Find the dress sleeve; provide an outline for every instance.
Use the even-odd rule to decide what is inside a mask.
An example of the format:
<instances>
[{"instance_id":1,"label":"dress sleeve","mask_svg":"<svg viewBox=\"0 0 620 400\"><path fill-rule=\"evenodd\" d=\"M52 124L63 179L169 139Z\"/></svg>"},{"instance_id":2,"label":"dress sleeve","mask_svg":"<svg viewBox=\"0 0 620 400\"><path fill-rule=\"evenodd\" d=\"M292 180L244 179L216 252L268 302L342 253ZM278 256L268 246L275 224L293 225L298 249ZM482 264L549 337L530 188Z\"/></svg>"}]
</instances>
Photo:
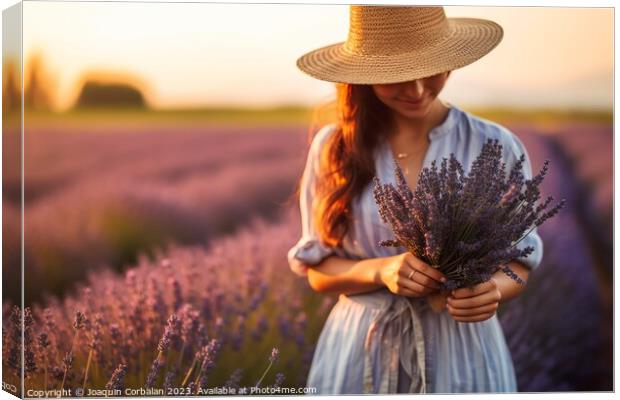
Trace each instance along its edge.
<instances>
[{"instance_id":1,"label":"dress sleeve","mask_svg":"<svg viewBox=\"0 0 620 400\"><path fill-rule=\"evenodd\" d=\"M307 276L307 270L309 265L317 265L325 258L330 255L337 253L335 249L322 243L319 239L313 219L312 206L315 195L315 183L317 174L319 170L319 159L320 151L327 138L335 130L336 124L331 124L325 126L319 130L311 143L305 167L300 183L300 205L302 230L300 240L287 252L287 257L291 270L299 276Z\"/></svg>"},{"instance_id":2,"label":"dress sleeve","mask_svg":"<svg viewBox=\"0 0 620 400\"><path fill-rule=\"evenodd\" d=\"M504 128L508 138L505 142L504 149L504 159L506 163L506 168L508 173L523 153L525 156L525 160L523 164L523 173L526 180L532 179L532 170L530 157L525 147L519 138L515 134ZM540 264L542 260L544 248L543 242L538 232L538 228L536 227L515 246L519 249L523 249L530 246L535 250L526 257L521 257L516 260L524 264L531 270L536 269Z\"/></svg>"}]
</instances>

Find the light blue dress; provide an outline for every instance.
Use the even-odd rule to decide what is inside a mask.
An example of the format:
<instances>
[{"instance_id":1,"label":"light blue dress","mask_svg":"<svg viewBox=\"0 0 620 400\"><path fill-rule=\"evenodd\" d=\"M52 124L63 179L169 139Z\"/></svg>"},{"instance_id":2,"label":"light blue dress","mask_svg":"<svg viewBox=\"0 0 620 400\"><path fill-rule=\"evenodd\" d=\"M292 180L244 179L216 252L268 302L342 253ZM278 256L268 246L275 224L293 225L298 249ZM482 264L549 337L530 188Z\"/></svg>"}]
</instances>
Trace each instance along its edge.
<instances>
[{"instance_id":1,"label":"light blue dress","mask_svg":"<svg viewBox=\"0 0 620 400\"><path fill-rule=\"evenodd\" d=\"M316 387L318 394L408 393L517 392L516 379L512 360L497 316L481 322L467 323L455 321L446 310L437 313L429 308L424 298L412 298L396 295L385 289L354 295L341 295L329 315L318 340L307 382L307 387ZM319 164L319 152L325 141L334 130L335 123L321 128L312 141L301 182L300 205L303 237L287 252L291 270L300 276L307 276L307 268L317 264L330 255L358 259L392 256L404 252L405 248L383 247L378 245L379 241L393 238L389 226L381 220L372 192L372 182L352 204L354 222L343 243L343 248L328 247L319 241L313 224L311 208L315 192L314 184ZM503 157L508 169L516 162L522 153L526 155L524 173L526 180L532 177L530 158L521 141L505 127L473 115L449 103L450 110L445 120L429 132L430 144L422 166L429 167L432 160L440 160L453 152L467 173L488 138L497 139L503 146ZM375 170L382 183L395 183L393 154L388 141L383 139L375 150ZM543 244L535 228L517 247L533 246L535 251L527 257L519 260L532 269L539 265L543 254Z\"/></svg>"}]
</instances>

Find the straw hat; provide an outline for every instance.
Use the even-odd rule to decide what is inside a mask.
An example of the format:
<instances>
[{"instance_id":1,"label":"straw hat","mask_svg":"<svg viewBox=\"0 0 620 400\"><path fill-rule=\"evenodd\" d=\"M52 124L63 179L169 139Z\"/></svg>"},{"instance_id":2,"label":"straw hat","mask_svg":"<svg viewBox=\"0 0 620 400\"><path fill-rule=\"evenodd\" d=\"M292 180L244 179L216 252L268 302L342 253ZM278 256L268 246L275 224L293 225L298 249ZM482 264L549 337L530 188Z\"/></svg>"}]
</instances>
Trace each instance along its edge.
<instances>
[{"instance_id":1,"label":"straw hat","mask_svg":"<svg viewBox=\"0 0 620 400\"><path fill-rule=\"evenodd\" d=\"M351 5L350 10L349 33L346 41L326 46L307 53L297 60L297 67L310 76L324 81L358 84L379 84L403 82L430 76L465 66L474 62L488 53L499 44L503 36L503 30L500 25L492 21L474 18L446 18L443 7L379 6L369 6Z\"/></svg>"}]
</instances>

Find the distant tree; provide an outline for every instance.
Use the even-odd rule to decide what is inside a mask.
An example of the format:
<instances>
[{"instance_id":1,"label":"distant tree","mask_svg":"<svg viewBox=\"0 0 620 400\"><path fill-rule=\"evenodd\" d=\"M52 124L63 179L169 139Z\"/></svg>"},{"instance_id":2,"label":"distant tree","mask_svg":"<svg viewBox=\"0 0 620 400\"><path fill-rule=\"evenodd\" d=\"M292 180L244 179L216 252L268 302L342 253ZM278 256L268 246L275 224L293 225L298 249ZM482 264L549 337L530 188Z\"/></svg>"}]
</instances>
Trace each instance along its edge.
<instances>
[{"instance_id":1,"label":"distant tree","mask_svg":"<svg viewBox=\"0 0 620 400\"><path fill-rule=\"evenodd\" d=\"M131 84L125 83L113 83L105 84L93 81L86 81L82 87L78 98L74 106L75 109L94 108L146 108L147 105L144 96L140 90Z\"/></svg>"},{"instance_id":2,"label":"distant tree","mask_svg":"<svg viewBox=\"0 0 620 400\"><path fill-rule=\"evenodd\" d=\"M21 103L20 96L20 90L15 70L15 64L10 60L4 63L3 69L2 96L3 112L5 112L19 108Z\"/></svg>"},{"instance_id":3,"label":"distant tree","mask_svg":"<svg viewBox=\"0 0 620 400\"><path fill-rule=\"evenodd\" d=\"M51 80L46 72L44 65L43 58L40 54L34 54L26 64L26 75L25 86L24 106L26 109L41 110L47 110L51 109L51 98L50 94L52 91L51 84L52 84Z\"/></svg>"}]
</instances>

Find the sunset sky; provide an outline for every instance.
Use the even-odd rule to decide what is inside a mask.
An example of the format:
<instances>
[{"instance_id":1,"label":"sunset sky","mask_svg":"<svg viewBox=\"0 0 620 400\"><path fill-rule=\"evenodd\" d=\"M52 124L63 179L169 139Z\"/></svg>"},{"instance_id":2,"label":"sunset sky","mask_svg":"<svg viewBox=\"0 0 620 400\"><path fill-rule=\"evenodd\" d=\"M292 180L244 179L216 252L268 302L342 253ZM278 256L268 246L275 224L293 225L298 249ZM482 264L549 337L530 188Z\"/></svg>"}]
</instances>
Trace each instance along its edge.
<instances>
[{"instance_id":1,"label":"sunset sky","mask_svg":"<svg viewBox=\"0 0 620 400\"><path fill-rule=\"evenodd\" d=\"M78 84L85 74L101 74L124 77L136 77L145 88L148 100L155 108L215 106L267 106L285 104L313 105L330 98L334 92L333 85L306 76L295 67L295 60L307 51L347 39L349 5L161 3L42 2L24 2L24 52L27 63L32 54L40 55L52 84L57 109L67 109L77 96ZM476 17L494 20L504 27L504 39L496 49L477 62L454 72L442 94L443 99L465 106L572 107L611 109L613 97L613 8L493 7L445 7L448 17Z\"/></svg>"}]
</instances>

